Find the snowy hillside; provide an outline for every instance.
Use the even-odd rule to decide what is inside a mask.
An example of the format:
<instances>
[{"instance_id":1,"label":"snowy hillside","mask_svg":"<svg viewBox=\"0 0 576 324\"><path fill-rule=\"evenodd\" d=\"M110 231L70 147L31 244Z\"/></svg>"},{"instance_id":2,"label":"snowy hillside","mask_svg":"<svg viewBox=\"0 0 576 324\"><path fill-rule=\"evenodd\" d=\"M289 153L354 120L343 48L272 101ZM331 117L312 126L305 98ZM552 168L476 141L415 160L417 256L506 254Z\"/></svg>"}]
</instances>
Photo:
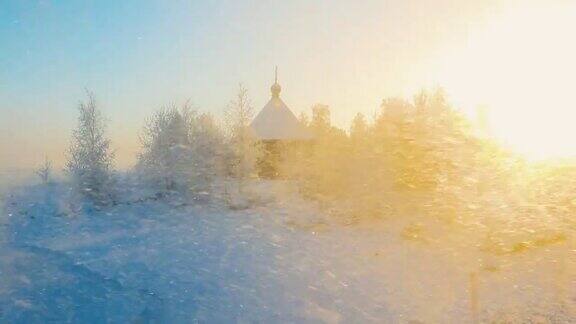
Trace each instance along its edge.
<instances>
[{"instance_id":1,"label":"snowy hillside","mask_svg":"<svg viewBox=\"0 0 576 324\"><path fill-rule=\"evenodd\" d=\"M8 199L3 213L0 270L0 322L12 323L73 322L92 323L107 322L181 323L200 322L222 323L241 322L379 323L438 322L452 323L472 322L477 315L481 321L541 322L564 323L574 316L574 285L562 272L571 273L554 262L562 258L574 258L574 252L554 248L512 260L505 257L492 257L490 267L478 268L474 260L482 256L401 235L404 223L391 221L347 227L326 217L314 206L299 197L283 182L256 182L247 189L250 208L242 208L224 187L218 188L213 198L199 197L146 198L128 183L124 184L118 204L101 210L87 208L79 209L67 203L68 188L61 184L25 188Z\"/></svg>"}]
</instances>

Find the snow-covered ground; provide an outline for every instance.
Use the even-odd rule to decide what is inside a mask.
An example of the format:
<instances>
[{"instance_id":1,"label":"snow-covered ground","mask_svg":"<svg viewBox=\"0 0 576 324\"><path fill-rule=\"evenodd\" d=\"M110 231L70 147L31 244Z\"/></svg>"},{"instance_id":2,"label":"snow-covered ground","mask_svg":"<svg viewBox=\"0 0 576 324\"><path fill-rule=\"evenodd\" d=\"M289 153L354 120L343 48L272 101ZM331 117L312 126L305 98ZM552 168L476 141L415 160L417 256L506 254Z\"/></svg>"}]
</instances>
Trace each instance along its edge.
<instances>
[{"instance_id":1,"label":"snow-covered ground","mask_svg":"<svg viewBox=\"0 0 576 324\"><path fill-rule=\"evenodd\" d=\"M333 221L312 204L300 198L290 186L280 182L256 182L247 189L247 198L229 199L224 188L217 188L213 197L142 199L135 189L125 184L119 204L102 210L78 209L67 202L68 188L61 184L24 188L7 199L1 221L3 235L0 241L0 323L73 322L77 323L104 322L182 323L199 322L222 323L269 323L284 322L331 323L456 323L480 321L565 323L575 319L574 263L559 261L575 259L574 251L553 245L541 252L529 252L511 260L506 256L493 257L484 269L475 266L480 255L453 247L441 247L401 235L405 223L394 221L347 226Z\"/></svg>"}]
</instances>

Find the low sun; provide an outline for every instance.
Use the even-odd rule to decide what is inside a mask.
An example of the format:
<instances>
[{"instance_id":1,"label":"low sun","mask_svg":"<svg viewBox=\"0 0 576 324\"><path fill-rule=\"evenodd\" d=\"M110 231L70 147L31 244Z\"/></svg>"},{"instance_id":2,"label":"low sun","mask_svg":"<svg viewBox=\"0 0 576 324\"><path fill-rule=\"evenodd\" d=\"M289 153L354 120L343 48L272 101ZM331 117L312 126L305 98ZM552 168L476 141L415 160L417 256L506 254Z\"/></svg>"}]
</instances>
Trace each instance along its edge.
<instances>
[{"instance_id":1,"label":"low sun","mask_svg":"<svg viewBox=\"0 0 576 324\"><path fill-rule=\"evenodd\" d=\"M552 4L551 0L530 8L515 8L501 15L471 34L467 45L447 55L440 73L440 82L465 111L472 112L481 106L486 113L489 132L510 148L533 160L576 157L576 4L565 2Z\"/></svg>"}]
</instances>

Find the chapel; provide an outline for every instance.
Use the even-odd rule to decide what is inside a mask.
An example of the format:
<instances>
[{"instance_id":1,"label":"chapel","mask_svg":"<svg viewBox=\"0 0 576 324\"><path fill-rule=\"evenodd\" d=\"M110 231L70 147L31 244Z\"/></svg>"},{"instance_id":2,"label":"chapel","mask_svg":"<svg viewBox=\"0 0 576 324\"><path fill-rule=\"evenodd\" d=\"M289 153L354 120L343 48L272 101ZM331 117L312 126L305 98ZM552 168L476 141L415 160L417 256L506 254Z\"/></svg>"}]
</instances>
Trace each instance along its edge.
<instances>
[{"instance_id":1,"label":"chapel","mask_svg":"<svg viewBox=\"0 0 576 324\"><path fill-rule=\"evenodd\" d=\"M280 97L281 87L278 82L278 75L276 67L274 84L270 87L271 93L271 98L255 117L250 126L256 138L263 147L264 153L258 164L260 176L271 178L276 177L278 173L277 166L278 162L282 159L283 151L288 147L307 145L313 138L312 133L305 126L301 124L293 113Z\"/></svg>"}]
</instances>

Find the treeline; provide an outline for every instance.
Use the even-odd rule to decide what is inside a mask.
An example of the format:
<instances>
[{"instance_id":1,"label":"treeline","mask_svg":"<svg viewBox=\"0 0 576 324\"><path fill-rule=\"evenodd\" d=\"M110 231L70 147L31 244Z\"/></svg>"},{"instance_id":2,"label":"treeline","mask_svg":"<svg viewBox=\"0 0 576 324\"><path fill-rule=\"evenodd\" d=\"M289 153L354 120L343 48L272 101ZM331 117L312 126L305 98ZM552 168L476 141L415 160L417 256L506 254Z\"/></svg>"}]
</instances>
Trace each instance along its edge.
<instances>
[{"instance_id":1,"label":"treeline","mask_svg":"<svg viewBox=\"0 0 576 324\"><path fill-rule=\"evenodd\" d=\"M448 103L444 92L440 89L432 92L422 91L411 99L391 98L383 100L380 108L371 119L357 113L347 132L330 125L330 112L326 106L319 105L313 108L311 119L304 115L299 118L316 134L315 144L312 150L292 149L282 166L282 173L287 178L296 179L301 193L321 204L330 215L346 224L385 219L407 219L406 236L423 240L426 224L464 228L466 239L461 236L457 243L467 242L498 254L509 253L529 247L551 244L566 239L567 233L575 229L576 195L576 166L572 164L533 164L506 150L481 131ZM437 235L429 233L431 241L437 239Z\"/></svg>"},{"instance_id":2,"label":"treeline","mask_svg":"<svg viewBox=\"0 0 576 324\"><path fill-rule=\"evenodd\" d=\"M287 143L280 149L282 156L278 161L278 176L296 185L303 196L320 203L329 214L348 223L409 215L456 224L482 224L485 231L503 231L529 219L545 219L551 224L573 222L571 215L575 212L576 170L572 165L538 165L528 164L483 134L463 116L449 104L442 90L422 91L411 99L385 98L376 114L370 118L358 113L346 131L331 125L329 108L324 105L314 105L310 115L304 113L298 118L315 136L313 143L298 146ZM172 105L161 108L147 120L141 135L142 146L134 172L145 187L161 195L177 192L210 192L215 179L236 179L241 191L246 179L258 177L258 161L263 155L262 148L254 138L249 127L254 111L246 90L241 86L236 97L229 102L223 121L194 109L188 103L180 107ZM78 192L102 205L114 201L113 153L105 132L105 123L97 108L93 95L89 94L87 100L79 105L80 115L68 156L67 170Z\"/></svg>"},{"instance_id":3,"label":"treeline","mask_svg":"<svg viewBox=\"0 0 576 324\"><path fill-rule=\"evenodd\" d=\"M249 124L254 114L253 108L246 89L240 85L237 95L227 106L224 121L218 121L212 114L200 112L187 103L181 106L169 105L162 107L146 120L140 135L141 148L137 158L137 162L131 173L147 191L155 193L157 197L177 193L185 193L210 192L212 184L217 177L232 177L242 182L256 174L255 170L258 154L258 146L249 129ZM110 140L106 135L106 120L98 108L93 94L88 91L86 101L81 102L78 107L79 113L78 124L72 135L72 142L67 154L66 172L74 187L74 191L98 206L115 203L117 178L113 167L114 154ZM48 181L50 164L46 164L38 170L44 182Z\"/></svg>"},{"instance_id":4,"label":"treeline","mask_svg":"<svg viewBox=\"0 0 576 324\"><path fill-rule=\"evenodd\" d=\"M438 213L448 218L456 217L455 212L448 209L463 211L479 204L482 199L491 200L485 195L491 195L500 190L507 192L513 175L510 168L517 168L519 161L489 140L480 136L466 118L450 106L441 90L430 93L423 91L410 100L395 98L385 99L376 115L370 120L358 113L351 124L348 133L330 125L329 110L324 106L313 107L312 117L306 125L316 133L316 144L309 154L292 153L282 169L288 177L300 179L301 191L309 197L319 200L330 200L348 203L338 207L338 212L357 218L384 217L389 214L406 213L407 207L412 212ZM304 115L300 120L307 121Z\"/></svg>"}]
</instances>

